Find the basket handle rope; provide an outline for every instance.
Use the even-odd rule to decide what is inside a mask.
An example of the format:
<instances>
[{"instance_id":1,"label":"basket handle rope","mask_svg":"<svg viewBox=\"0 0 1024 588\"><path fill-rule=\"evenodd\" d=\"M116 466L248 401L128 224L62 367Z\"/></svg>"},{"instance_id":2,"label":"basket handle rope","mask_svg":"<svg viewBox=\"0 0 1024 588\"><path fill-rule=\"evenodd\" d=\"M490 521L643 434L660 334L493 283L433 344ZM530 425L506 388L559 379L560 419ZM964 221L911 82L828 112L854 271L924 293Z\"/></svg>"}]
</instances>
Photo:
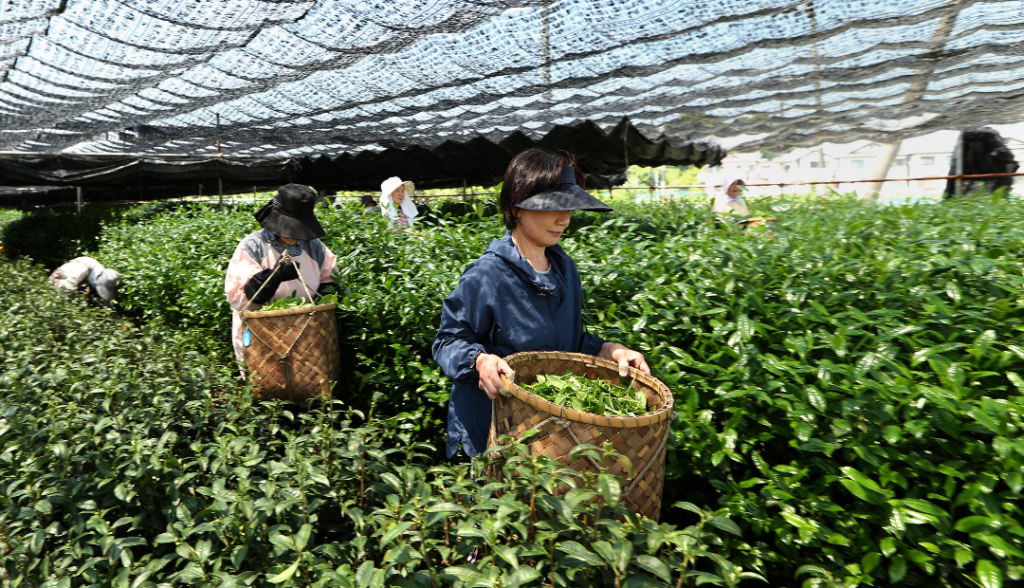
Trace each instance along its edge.
<instances>
[{"instance_id":1,"label":"basket handle rope","mask_svg":"<svg viewBox=\"0 0 1024 588\"><path fill-rule=\"evenodd\" d=\"M288 348L283 354L278 351L255 332L248 328L248 320L243 314L252 306L252 299L248 300L246 306L242 309L241 318L244 327L248 331L268 349L276 355L285 381L285 386L290 400L294 402L293 390L290 373L287 366L287 359L290 355L295 345L304 333L316 311L314 301L314 293L305 282L304 278L295 259L289 255L286 248L279 261L273 269L271 274L260 287L252 298L257 298L272 278L282 266L289 262L294 265L299 278L309 297L311 304L310 311L304 324Z\"/></svg>"}]
</instances>

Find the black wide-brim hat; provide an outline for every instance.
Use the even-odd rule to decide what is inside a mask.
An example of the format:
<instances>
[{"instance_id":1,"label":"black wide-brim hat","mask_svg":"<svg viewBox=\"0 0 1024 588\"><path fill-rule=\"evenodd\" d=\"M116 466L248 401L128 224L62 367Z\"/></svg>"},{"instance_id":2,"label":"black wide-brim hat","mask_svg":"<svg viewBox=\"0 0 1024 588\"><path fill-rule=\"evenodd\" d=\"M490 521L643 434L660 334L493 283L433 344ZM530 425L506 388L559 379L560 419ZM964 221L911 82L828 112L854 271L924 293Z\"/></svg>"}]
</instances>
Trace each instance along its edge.
<instances>
[{"instance_id":1,"label":"black wide-brim hat","mask_svg":"<svg viewBox=\"0 0 1024 588\"><path fill-rule=\"evenodd\" d=\"M261 226L277 236L302 240L313 240L325 236L325 232L315 216L314 211L318 196L307 186L296 184L287 184L279 189L278 195L253 214Z\"/></svg>"},{"instance_id":2,"label":"black wide-brim hat","mask_svg":"<svg viewBox=\"0 0 1024 588\"><path fill-rule=\"evenodd\" d=\"M516 206L521 209L544 211L567 211L578 210L598 212L610 212L614 210L610 207L585 191L576 183L575 170L571 165L563 165L558 184L554 187L528 198Z\"/></svg>"}]
</instances>

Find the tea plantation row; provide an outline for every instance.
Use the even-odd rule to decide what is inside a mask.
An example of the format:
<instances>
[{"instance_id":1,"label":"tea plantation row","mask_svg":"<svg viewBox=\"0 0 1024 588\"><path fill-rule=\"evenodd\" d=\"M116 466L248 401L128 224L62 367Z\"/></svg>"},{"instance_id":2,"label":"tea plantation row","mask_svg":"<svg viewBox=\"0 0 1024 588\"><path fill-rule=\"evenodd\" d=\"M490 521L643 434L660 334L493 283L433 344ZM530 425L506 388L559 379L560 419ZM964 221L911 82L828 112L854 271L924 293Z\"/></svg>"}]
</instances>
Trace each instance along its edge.
<instances>
[{"instance_id":1,"label":"tea plantation row","mask_svg":"<svg viewBox=\"0 0 1024 588\"><path fill-rule=\"evenodd\" d=\"M563 241L583 275L589 329L645 352L656 374L676 391L679 411L670 445L666 504L685 499L739 522L743 537L726 537L718 552L767 576L771 585L897 585L998 586L1019 583L1024 563L1021 492L1024 487L1021 374L1024 369L1022 228L1017 227L1024 205L999 199L871 209L841 198L817 203L791 203L776 231L743 233L708 221L705 212L681 206L635 208L589 221ZM348 405L401 419L413 439L440 444L448 384L429 356L442 298L454 287L462 268L502 231L498 218L484 215L439 220L410 235L394 235L377 218L365 219L353 209L335 209L320 216L329 233L325 241L340 256L339 280L347 293L339 315L347 375L338 394ZM228 315L221 291L224 267L237 240L256 227L247 213L178 210L142 223L107 228L97 257L126 274L122 310L179 332L193 347L226 360ZM665 519L687 522L685 511L667 509Z\"/></svg>"},{"instance_id":2,"label":"tea plantation row","mask_svg":"<svg viewBox=\"0 0 1024 588\"><path fill-rule=\"evenodd\" d=\"M549 462L522 457L522 447L505 465L505 482L470 481L467 467L433 464L433 448L411 440L404 419L366 421L336 400L295 415L277 403L255 404L225 359L198 352L190 335L157 326L136 326L49 288L43 271L26 263L0 264L0 586L219 586L541 586L676 586L709 581L731 586L752 575L728 563L716 532L739 532L733 522L691 506L695 525L682 529L638 519L619 505L620 480L602 473L560 497L553 492L558 483L573 483Z\"/></svg>"}]
</instances>

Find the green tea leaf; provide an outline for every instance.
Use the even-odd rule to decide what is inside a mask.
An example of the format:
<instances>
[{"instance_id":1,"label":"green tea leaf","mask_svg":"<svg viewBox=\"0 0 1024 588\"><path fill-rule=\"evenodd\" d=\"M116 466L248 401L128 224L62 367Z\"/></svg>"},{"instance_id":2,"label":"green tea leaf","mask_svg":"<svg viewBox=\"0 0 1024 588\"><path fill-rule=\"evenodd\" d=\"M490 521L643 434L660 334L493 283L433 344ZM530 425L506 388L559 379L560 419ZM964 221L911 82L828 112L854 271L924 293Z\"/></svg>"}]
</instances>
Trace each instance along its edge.
<instances>
[{"instance_id":1,"label":"green tea leaf","mask_svg":"<svg viewBox=\"0 0 1024 588\"><path fill-rule=\"evenodd\" d=\"M1002 588L1003 584L1003 573L999 566L990 560L980 560L976 567L977 575L977 579L982 588Z\"/></svg>"},{"instance_id":2,"label":"green tea leaf","mask_svg":"<svg viewBox=\"0 0 1024 588\"><path fill-rule=\"evenodd\" d=\"M301 562L301 555L293 564L279 574L267 578L267 581L273 583L282 583L291 579L297 571Z\"/></svg>"}]
</instances>

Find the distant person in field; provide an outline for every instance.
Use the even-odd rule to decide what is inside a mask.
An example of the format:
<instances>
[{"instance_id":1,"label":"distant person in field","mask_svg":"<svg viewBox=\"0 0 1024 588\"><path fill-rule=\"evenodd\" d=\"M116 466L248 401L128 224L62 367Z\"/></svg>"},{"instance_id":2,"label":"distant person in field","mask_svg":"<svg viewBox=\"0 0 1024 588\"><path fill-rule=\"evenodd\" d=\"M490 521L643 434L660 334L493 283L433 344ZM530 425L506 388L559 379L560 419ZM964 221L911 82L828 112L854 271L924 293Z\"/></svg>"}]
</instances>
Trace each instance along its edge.
<instances>
[{"instance_id":1,"label":"distant person in field","mask_svg":"<svg viewBox=\"0 0 1024 588\"><path fill-rule=\"evenodd\" d=\"M723 181L719 190L716 194L712 208L712 212L723 215L733 215L747 217L750 215L747 205L742 197L743 192L746 186L745 181L728 175Z\"/></svg>"},{"instance_id":2,"label":"distant person in field","mask_svg":"<svg viewBox=\"0 0 1024 588\"><path fill-rule=\"evenodd\" d=\"M454 382L448 412L447 456L452 459L460 445L470 458L486 450L492 412L491 404L503 386L499 375L513 373L503 357L517 352L560 351L595 355L618 362L621 372L631 366L647 374L651 373L642 354L615 343L605 341L585 331L582 320L582 282L574 262L557 243L569 225L573 210L608 212L611 208L586 192L583 173L568 156L533 148L518 154L509 165L500 195L500 206L508 233L490 243L484 254L465 269L455 290L443 302L439 330L432 347L434 359Z\"/></svg>"},{"instance_id":3,"label":"distant person in field","mask_svg":"<svg viewBox=\"0 0 1024 588\"><path fill-rule=\"evenodd\" d=\"M273 300L288 298L293 292L312 301L314 297L325 294L333 284L332 274L337 262L336 256L319 240L326 234L314 214L317 196L308 186L290 184L280 187L278 195L253 214L262 228L246 236L237 246L228 266L225 281L225 294L233 310L232 341L237 360L244 362L241 314L242 310L257 310L264 304ZM298 271L292 263L280 263L285 252L298 263Z\"/></svg>"},{"instance_id":4,"label":"distant person in field","mask_svg":"<svg viewBox=\"0 0 1024 588\"><path fill-rule=\"evenodd\" d=\"M373 197L369 195L365 195L361 197L361 203L364 207L363 214L367 216L376 215L381 215L381 208L377 204Z\"/></svg>"},{"instance_id":5,"label":"distant person in field","mask_svg":"<svg viewBox=\"0 0 1024 588\"><path fill-rule=\"evenodd\" d=\"M381 184L381 212L399 232L404 232L411 228L418 214L418 209L411 199L415 189L413 182L409 181L403 182L399 177L390 177Z\"/></svg>"},{"instance_id":6,"label":"distant person in field","mask_svg":"<svg viewBox=\"0 0 1024 588\"><path fill-rule=\"evenodd\" d=\"M58 268L50 275L49 279L55 288L85 293L90 297L94 295L99 297L103 305L109 305L116 297L121 277L119 273L113 269L105 268L96 260L90 257L78 257L64 264Z\"/></svg>"},{"instance_id":7,"label":"distant person in field","mask_svg":"<svg viewBox=\"0 0 1024 588\"><path fill-rule=\"evenodd\" d=\"M319 208L325 210L329 210L333 203L336 198L336 192L330 191L322 195L318 195L316 202Z\"/></svg>"}]
</instances>

